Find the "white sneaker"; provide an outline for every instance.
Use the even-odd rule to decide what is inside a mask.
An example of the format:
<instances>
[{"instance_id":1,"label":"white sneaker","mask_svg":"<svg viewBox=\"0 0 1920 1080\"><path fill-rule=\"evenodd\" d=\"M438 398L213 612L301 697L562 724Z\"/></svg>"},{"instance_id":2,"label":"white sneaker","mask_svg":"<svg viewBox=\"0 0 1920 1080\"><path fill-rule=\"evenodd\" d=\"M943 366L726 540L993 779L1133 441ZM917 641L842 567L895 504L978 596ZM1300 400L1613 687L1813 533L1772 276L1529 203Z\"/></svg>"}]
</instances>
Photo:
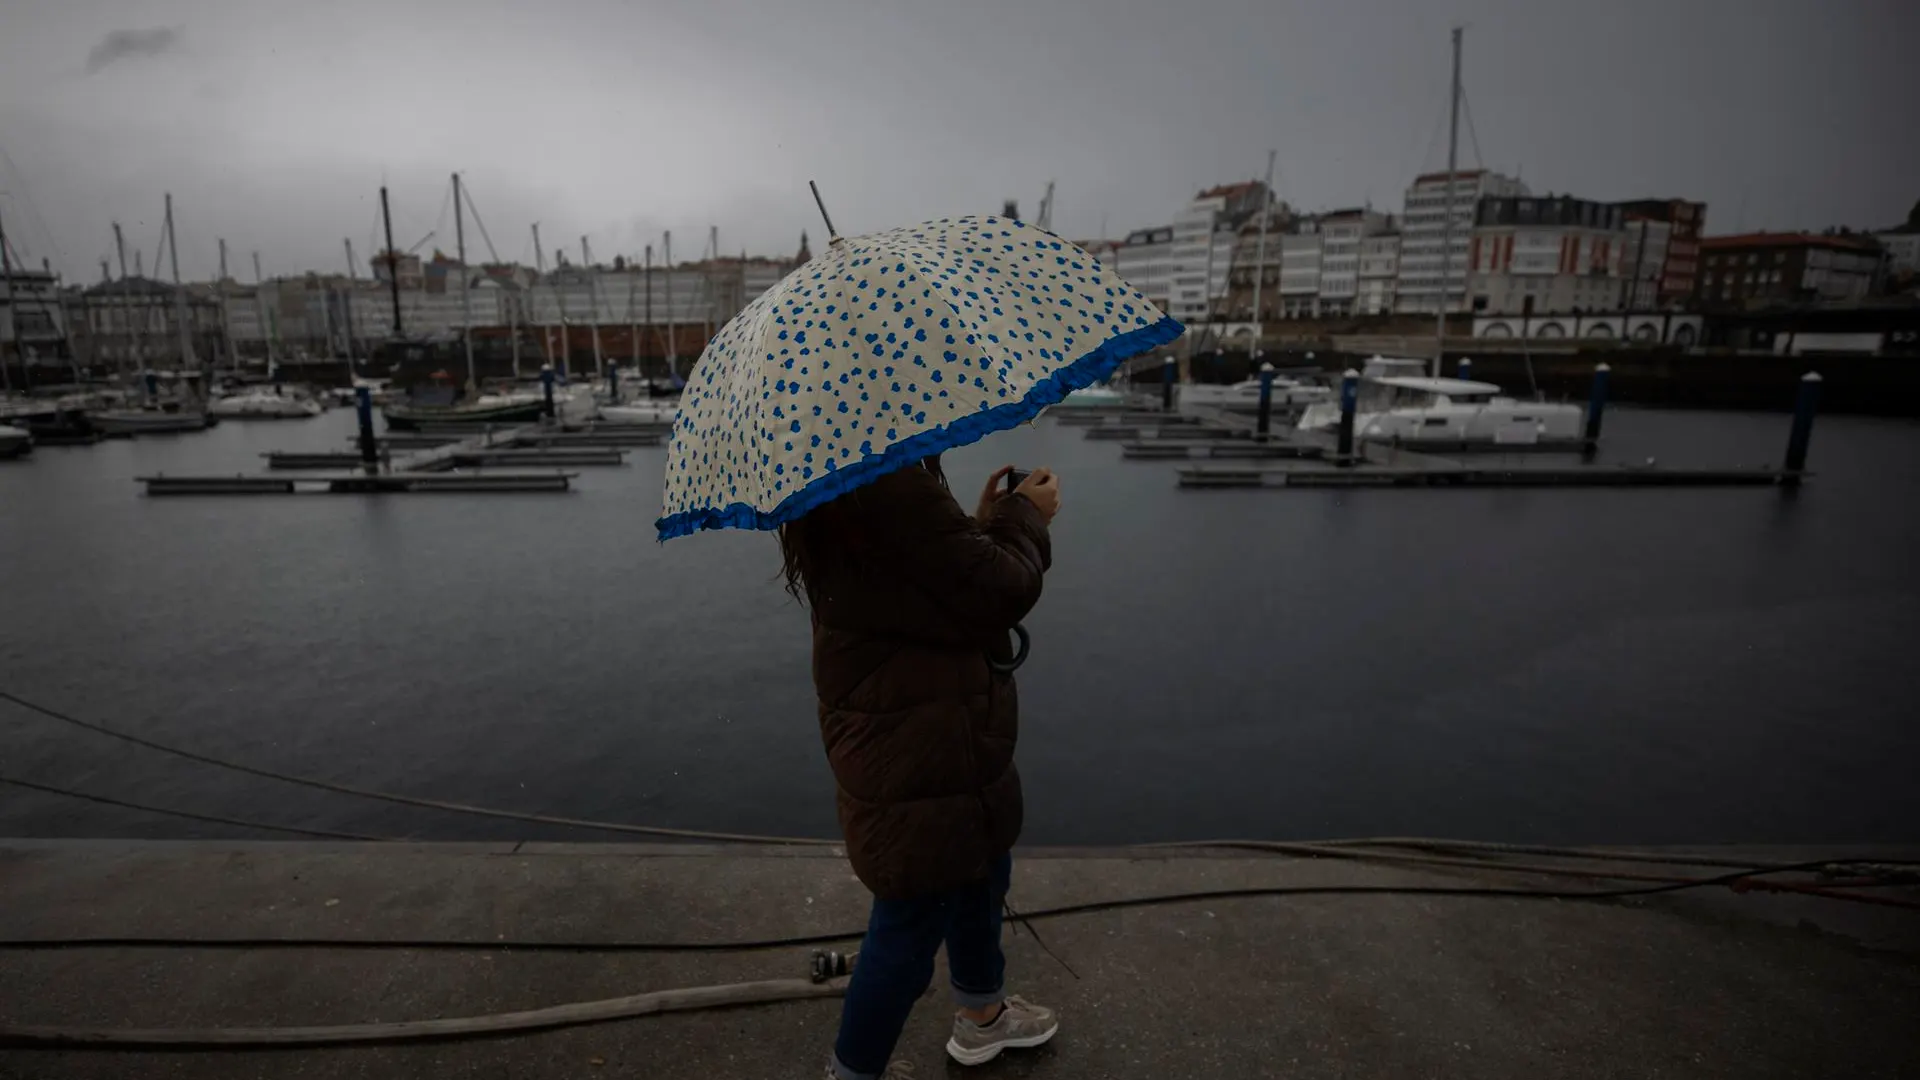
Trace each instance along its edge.
<instances>
[{"instance_id":1,"label":"white sneaker","mask_svg":"<svg viewBox=\"0 0 1920 1080\"><path fill-rule=\"evenodd\" d=\"M952 1036L947 1045L947 1051L954 1060L966 1065L978 1065L994 1059L1005 1049L1037 1047L1047 1042L1058 1032L1059 1023L1053 1010L1029 1003L1017 996L1009 996L1004 1000L1001 1012L992 1023L982 1026L956 1015Z\"/></svg>"}]
</instances>

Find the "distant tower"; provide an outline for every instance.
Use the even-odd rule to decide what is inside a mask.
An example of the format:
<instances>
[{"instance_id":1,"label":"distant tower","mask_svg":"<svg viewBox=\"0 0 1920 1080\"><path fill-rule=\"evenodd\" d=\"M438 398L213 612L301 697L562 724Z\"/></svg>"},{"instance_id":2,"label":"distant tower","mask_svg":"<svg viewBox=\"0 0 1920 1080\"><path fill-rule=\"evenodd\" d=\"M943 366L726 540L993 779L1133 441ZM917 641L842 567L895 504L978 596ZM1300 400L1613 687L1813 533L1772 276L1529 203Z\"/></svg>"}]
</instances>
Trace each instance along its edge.
<instances>
[{"instance_id":1,"label":"distant tower","mask_svg":"<svg viewBox=\"0 0 1920 1080\"><path fill-rule=\"evenodd\" d=\"M804 229L800 236L800 243L799 250L795 258L797 265L805 264L812 259L807 234Z\"/></svg>"}]
</instances>

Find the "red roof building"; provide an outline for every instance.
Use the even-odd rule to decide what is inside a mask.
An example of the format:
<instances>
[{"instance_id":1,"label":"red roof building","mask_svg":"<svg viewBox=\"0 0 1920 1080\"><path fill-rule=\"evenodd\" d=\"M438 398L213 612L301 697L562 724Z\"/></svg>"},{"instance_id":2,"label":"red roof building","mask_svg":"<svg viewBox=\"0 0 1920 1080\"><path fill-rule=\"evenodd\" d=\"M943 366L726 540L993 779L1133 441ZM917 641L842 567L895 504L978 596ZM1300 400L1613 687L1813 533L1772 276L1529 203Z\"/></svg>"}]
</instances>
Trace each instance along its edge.
<instances>
[{"instance_id":1,"label":"red roof building","mask_svg":"<svg viewBox=\"0 0 1920 1080\"><path fill-rule=\"evenodd\" d=\"M1701 241L1700 303L1708 307L1750 307L1774 304L1859 300L1870 296L1882 267L1883 251L1869 236L1793 233L1757 233L1705 238Z\"/></svg>"}]
</instances>

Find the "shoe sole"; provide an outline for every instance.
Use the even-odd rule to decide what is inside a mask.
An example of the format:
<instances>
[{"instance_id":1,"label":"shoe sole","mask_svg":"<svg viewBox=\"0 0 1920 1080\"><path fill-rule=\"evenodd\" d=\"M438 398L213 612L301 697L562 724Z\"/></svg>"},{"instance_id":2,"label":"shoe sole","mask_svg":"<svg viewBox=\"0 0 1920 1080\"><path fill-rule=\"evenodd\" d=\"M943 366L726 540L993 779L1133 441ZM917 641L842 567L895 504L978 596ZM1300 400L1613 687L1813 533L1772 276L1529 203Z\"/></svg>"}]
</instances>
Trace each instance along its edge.
<instances>
[{"instance_id":1,"label":"shoe sole","mask_svg":"<svg viewBox=\"0 0 1920 1080\"><path fill-rule=\"evenodd\" d=\"M985 1047L970 1050L959 1045L956 1039L950 1038L946 1048L951 1058L964 1065L979 1065L995 1059L1005 1049L1024 1049L1038 1047L1050 1041L1060 1028L1056 1025L1040 1035L1000 1041Z\"/></svg>"}]
</instances>

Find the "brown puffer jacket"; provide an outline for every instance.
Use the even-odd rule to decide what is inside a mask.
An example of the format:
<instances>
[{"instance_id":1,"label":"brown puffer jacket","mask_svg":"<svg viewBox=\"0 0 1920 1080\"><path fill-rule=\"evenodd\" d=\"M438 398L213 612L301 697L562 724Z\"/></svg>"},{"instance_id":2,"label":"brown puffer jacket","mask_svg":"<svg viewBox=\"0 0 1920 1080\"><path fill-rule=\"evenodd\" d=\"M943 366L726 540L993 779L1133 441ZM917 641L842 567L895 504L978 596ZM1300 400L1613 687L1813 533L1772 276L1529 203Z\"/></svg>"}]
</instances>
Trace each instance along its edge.
<instances>
[{"instance_id":1,"label":"brown puffer jacket","mask_svg":"<svg viewBox=\"0 0 1920 1080\"><path fill-rule=\"evenodd\" d=\"M987 521L977 523L961 509L938 476L922 464L897 471L816 511L845 557L823 560L807 587L814 614L813 667L823 741L837 782L839 816L854 871L877 897L904 898L940 891L985 877L993 859L1011 848L1021 830L1023 797L1013 759L1018 727L1015 680L988 667L989 656L1004 662L1013 656L1009 630L1037 603L1050 557L1049 534L1037 508L1023 496L1002 497Z\"/></svg>"}]
</instances>

